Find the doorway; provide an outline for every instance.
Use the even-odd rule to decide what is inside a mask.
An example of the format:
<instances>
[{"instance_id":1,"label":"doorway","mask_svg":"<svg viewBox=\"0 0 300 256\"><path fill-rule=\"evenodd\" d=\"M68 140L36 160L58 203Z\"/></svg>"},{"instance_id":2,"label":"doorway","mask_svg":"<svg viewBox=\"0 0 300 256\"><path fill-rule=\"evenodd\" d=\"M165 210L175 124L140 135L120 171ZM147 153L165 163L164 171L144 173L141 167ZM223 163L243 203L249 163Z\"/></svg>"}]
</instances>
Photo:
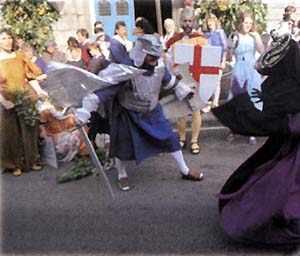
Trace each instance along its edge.
<instances>
[{"instance_id":1,"label":"doorway","mask_svg":"<svg viewBox=\"0 0 300 256\"><path fill-rule=\"evenodd\" d=\"M157 31L158 33L158 25L156 15L156 11L155 0L134 0L135 12L135 17L137 17L141 16L146 18L152 25L156 33ZM167 18L172 18L172 0L160 0L162 21L161 22L163 26L163 21Z\"/></svg>"}]
</instances>

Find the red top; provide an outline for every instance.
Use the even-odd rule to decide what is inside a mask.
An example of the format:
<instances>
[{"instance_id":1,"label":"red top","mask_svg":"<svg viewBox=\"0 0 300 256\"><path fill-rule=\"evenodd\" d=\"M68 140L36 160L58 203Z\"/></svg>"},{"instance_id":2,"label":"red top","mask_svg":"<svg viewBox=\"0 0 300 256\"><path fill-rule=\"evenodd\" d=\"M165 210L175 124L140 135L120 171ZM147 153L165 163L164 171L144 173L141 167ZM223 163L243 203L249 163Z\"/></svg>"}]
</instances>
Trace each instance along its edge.
<instances>
[{"instance_id":1,"label":"red top","mask_svg":"<svg viewBox=\"0 0 300 256\"><path fill-rule=\"evenodd\" d=\"M175 43L176 42L182 39L184 35L183 31L182 33L175 34L175 35L166 42L166 48L169 49L169 47ZM205 36L201 33L198 32L194 32L190 34L187 36L190 38L198 37L202 37L205 38Z\"/></svg>"},{"instance_id":2,"label":"red top","mask_svg":"<svg viewBox=\"0 0 300 256\"><path fill-rule=\"evenodd\" d=\"M83 45L81 49L82 51L81 58L86 64L88 72L89 70L90 72L90 62L92 58L92 57L89 52L88 45L88 43L87 43Z\"/></svg>"}]
</instances>

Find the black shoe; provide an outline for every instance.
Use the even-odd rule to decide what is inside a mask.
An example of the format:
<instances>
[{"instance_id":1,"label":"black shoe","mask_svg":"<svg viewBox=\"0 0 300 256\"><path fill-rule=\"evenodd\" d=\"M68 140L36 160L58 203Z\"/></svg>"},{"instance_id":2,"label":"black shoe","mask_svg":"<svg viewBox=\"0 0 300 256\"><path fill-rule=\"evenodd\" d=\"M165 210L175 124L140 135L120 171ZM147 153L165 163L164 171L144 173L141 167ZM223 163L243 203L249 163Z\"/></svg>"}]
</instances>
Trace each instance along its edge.
<instances>
[{"instance_id":1,"label":"black shoe","mask_svg":"<svg viewBox=\"0 0 300 256\"><path fill-rule=\"evenodd\" d=\"M185 180L197 181L201 181L204 177L204 174L202 172L198 173L199 172L188 171L190 172L186 175L183 175L182 173L182 179Z\"/></svg>"}]
</instances>

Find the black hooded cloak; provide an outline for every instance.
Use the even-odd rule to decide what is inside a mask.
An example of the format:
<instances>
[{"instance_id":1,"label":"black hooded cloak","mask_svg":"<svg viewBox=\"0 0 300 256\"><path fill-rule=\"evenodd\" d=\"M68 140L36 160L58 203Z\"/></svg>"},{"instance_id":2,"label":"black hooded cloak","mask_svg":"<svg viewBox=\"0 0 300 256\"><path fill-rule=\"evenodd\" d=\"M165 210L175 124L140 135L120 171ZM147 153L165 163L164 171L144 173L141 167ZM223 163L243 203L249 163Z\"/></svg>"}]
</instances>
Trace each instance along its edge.
<instances>
[{"instance_id":1,"label":"black hooded cloak","mask_svg":"<svg viewBox=\"0 0 300 256\"><path fill-rule=\"evenodd\" d=\"M299 246L300 242L300 60L299 49L295 40L289 40L288 49L282 59L275 65L259 70L262 75L269 75L262 84L261 96L263 103L263 111L256 110L248 94L240 94L222 106L212 109L212 111L221 122L235 133L253 136L270 136L265 144L239 167L227 180L221 190L219 198L220 222L225 232L234 239L242 241L271 245L286 245Z\"/></svg>"}]
</instances>

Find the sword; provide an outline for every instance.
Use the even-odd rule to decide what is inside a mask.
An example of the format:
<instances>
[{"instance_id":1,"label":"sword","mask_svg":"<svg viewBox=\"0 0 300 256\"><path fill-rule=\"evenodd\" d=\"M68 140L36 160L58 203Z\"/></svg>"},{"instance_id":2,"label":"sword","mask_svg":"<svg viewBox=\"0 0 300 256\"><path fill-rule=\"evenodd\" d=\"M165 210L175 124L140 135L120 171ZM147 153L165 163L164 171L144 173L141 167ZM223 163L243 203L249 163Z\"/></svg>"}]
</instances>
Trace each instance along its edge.
<instances>
[{"instance_id":1,"label":"sword","mask_svg":"<svg viewBox=\"0 0 300 256\"><path fill-rule=\"evenodd\" d=\"M78 128L81 134L86 146L91 158L93 163L96 168L101 174L108 188L113 200L115 199L115 196L110 183L106 174L105 173L103 168L93 147L84 128L84 125L79 125Z\"/></svg>"}]
</instances>

